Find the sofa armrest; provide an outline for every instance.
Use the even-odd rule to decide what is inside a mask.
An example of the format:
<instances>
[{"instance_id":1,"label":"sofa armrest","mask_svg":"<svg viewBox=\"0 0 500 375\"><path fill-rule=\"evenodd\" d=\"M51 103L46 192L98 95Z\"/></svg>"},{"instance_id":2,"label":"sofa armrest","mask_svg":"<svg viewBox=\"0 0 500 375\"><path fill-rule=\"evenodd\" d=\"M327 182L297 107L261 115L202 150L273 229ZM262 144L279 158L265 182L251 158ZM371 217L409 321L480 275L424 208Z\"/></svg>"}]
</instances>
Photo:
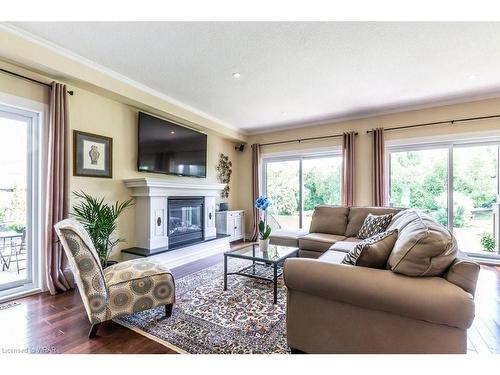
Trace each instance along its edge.
<instances>
[{"instance_id":1,"label":"sofa armrest","mask_svg":"<svg viewBox=\"0 0 500 375\"><path fill-rule=\"evenodd\" d=\"M441 277L412 277L396 274L391 271L324 262L320 260L290 258L286 260L284 267L284 277L285 283L290 292L297 291L313 295L317 297L341 302L372 310L377 310L399 315L414 319L465 329L469 328L474 318L474 303L472 295Z\"/></svg>"}]
</instances>

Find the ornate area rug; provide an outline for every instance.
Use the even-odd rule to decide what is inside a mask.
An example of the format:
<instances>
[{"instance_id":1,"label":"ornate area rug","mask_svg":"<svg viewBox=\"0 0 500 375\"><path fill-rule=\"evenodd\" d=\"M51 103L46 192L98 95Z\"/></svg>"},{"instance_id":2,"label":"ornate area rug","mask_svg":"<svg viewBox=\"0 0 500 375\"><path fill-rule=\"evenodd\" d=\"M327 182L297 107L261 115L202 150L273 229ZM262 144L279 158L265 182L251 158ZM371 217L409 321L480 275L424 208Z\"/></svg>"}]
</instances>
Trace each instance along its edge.
<instances>
[{"instance_id":1,"label":"ornate area rug","mask_svg":"<svg viewBox=\"0 0 500 375\"><path fill-rule=\"evenodd\" d=\"M235 275L228 275L228 290L223 292L223 264L221 263L176 280L176 295L177 301L174 307L172 317L163 319L164 311L162 307L115 319L116 322L182 353L203 354L224 354L237 353L241 354L260 353L277 353L284 354L289 352L285 337L286 329L285 315L286 303L286 290L281 277L278 287L278 304L272 304L273 295L272 283ZM241 268L250 262L234 259L228 259L229 271Z\"/></svg>"}]
</instances>

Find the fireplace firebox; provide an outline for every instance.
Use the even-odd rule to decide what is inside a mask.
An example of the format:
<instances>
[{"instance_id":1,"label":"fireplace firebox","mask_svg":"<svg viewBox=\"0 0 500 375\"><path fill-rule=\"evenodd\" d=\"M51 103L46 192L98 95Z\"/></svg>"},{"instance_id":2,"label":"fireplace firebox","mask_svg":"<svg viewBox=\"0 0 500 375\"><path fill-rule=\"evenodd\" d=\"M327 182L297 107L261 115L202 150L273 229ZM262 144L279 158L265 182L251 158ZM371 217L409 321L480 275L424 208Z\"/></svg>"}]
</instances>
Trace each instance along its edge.
<instances>
[{"instance_id":1,"label":"fireplace firebox","mask_svg":"<svg viewBox=\"0 0 500 375\"><path fill-rule=\"evenodd\" d=\"M204 236L204 197L168 197L168 236L170 249L191 243L203 240Z\"/></svg>"}]
</instances>

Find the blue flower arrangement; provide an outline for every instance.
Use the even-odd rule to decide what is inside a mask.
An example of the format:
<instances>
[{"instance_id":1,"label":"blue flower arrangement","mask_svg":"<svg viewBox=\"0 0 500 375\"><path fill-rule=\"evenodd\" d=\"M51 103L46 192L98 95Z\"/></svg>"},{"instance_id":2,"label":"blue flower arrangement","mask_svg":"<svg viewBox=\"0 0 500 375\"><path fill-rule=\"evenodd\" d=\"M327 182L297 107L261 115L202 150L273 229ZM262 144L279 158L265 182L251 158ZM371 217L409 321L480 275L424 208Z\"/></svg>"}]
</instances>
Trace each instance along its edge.
<instances>
[{"instance_id":1,"label":"blue flower arrangement","mask_svg":"<svg viewBox=\"0 0 500 375\"><path fill-rule=\"evenodd\" d=\"M264 220L260 220L258 228L259 230L259 237L261 240L265 240L269 238L270 235L272 230L271 228L267 223L267 211L270 204L270 203L267 197L261 196L256 199L255 203L255 207L263 212Z\"/></svg>"}]
</instances>

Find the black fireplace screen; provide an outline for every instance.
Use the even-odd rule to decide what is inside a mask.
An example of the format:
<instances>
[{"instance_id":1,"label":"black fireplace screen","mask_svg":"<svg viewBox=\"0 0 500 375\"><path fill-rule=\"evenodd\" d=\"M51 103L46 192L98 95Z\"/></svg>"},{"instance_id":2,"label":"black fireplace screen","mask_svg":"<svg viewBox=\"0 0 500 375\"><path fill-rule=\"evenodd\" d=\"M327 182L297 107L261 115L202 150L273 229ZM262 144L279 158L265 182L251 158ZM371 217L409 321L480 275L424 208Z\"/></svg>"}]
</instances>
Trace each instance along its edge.
<instances>
[{"instance_id":1,"label":"black fireplace screen","mask_svg":"<svg viewBox=\"0 0 500 375\"><path fill-rule=\"evenodd\" d=\"M203 198L168 198L168 227L169 247L172 248L174 246L197 241L203 239Z\"/></svg>"}]
</instances>

